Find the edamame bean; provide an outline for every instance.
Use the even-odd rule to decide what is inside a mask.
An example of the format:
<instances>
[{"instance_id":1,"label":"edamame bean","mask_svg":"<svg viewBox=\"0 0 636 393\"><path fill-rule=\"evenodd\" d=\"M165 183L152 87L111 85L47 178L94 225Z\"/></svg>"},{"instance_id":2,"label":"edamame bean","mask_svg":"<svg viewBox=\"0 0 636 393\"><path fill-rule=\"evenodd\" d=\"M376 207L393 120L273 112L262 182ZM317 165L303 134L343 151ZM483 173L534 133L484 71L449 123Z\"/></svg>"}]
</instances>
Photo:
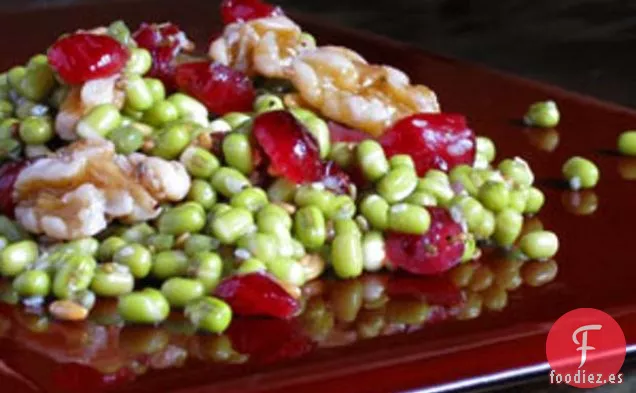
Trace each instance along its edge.
<instances>
[{"instance_id":1,"label":"edamame bean","mask_svg":"<svg viewBox=\"0 0 636 393\"><path fill-rule=\"evenodd\" d=\"M116 236L111 236L104 240L100 245L98 250L97 255L98 260L104 262L111 261L115 253L121 248L125 246L127 242L121 238Z\"/></svg>"},{"instance_id":2,"label":"edamame bean","mask_svg":"<svg viewBox=\"0 0 636 393\"><path fill-rule=\"evenodd\" d=\"M35 262L38 256L38 247L36 242L28 240L23 240L5 247L0 254L0 274L3 276L13 277L19 274L23 271L30 265Z\"/></svg>"},{"instance_id":3,"label":"edamame bean","mask_svg":"<svg viewBox=\"0 0 636 393\"><path fill-rule=\"evenodd\" d=\"M248 174L252 172L253 168L253 164L251 146L248 136L238 132L234 132L225 136L222 143L222 149L225 160L227 164L244 174Z\"/></svg>"},{"instance_id":4,"label":"edamame bean","mask_svg":"<svg viewBox=\"0 0 636 393\"><path fill-rule=\"evenodd\" d=\"M564 165L562 169L563 175L572 189L577 190L583 188L593 188L598 183L599 179L600 173L596 165L591 161L580 156L576 156L569 159Z\"/></svg>"},{"instance_id":5,"label":"edamame bean","mask_svg":"<svg viewBox=\"0 0 636 393\"><path fill-rule=\"evenodd\" d=\"M288 236L291 228L291 219L288 214L285 216L277 214L271 213L263 213L259 212L257 215L257 227L259 232L268 233L274 235L278 235L285 232Z\"/></svg>"},{"instance_id":6,"label":"edamame bean","mask_svg":"<svg viewBox=\"0 0 636 393\"><path fill-rule=\"evenodd\" d=\"M294 202L298 207L315 206L321 210L325 214L329 214L333 205L335 196L329 191L319 186L311 185L304 185L297 188L294 197Z\"/></svg>"},{"instance_id":7,"label":"edamame bean","mask_svg":"<svg viewBox=\"0 0 636 393\"><path fill-rule=\"evenodd\" d=\"M153 104L153 98L152 93L142 77L138 75L128 75L124 82L124 90L126 98L125 104L129 108L135 111L144 111L149 109Z\"/></svg>"},{"instance_id":8,"label":"edamame bean","mask_svg":"<svg viewBox=\"0 0 636 393\"><path fill-rule=\"evenodd\" d=\"M386 257L385 242L381 232L375 231L371 231L366 233L365 233L362 239L363 262L364 270L367 271L372 272L379 271L384 266Z\"/></svg>"},{"instance_id":9,"label":"edamame bean","mask_svg":"<svg viewBox=\"0 0 636 393\"><path fill-rule=\"evenodd\" d=\"M545 197L542 191L535 187L531 187L528 192L524 213L530 214L534 214L539 212L543 205L545 201Z\"/></svg>"},{"instance_id":10,"label":"edamame bean","mask_svg":"<svg viewBox=\"0 0 636 393\"><path fill-rule=\"evenodd\" d=\"M271 261L278 256L278 243L276 238L273 234L256 232L254 233L248 234L242 237L238 241L238 246L248 251L251 255L259 260L267 263L267 262Z\"/></svg>"},{"instance_id":11,"label":"edamame bean","mask_svg":"<svg viewBox=\"0 0 636 393\"><path fill-rule=\"evenodd\" d=\"M131 74L142 75L146 74L150 70L152 63L152 57L148 50L144 48L130 48L130 57L125 67L127 72Z\"/></svg>"},{"instance_id":12,"label":"edamame bean","mask_svg":"<svg viewBox=\"0 0 636 393\"><path fill-rule=\"evenodd\" d=\"M208 293L214 289L218 284L221 278L223 270L223 263L219 255L213 252L208 252L207 251L196 253L192 258L188 270L188 275L195 278L204 285L206 293Z\"/></svg>"},{"instance_id":13,"label":"edamame bean","mask_svg":"<svg viewBox=\"0 0 636 393\"><path fill-rule=\"evenodd\" d=\"M393 169L402 166L408 167L414 169L415 169L415 164L411 156L407 154L397 154L392 156L389 160L389 165L391 169Z\"/></svg>"},{"instance_id":14,"label":"edamame bean","mask_svg":"<svg viewBox=\"0 0 636 393\"><path fill-rule=\"evenodd\" d=\"M180 308L185 306L190 302L205 295L205 288L202 283L194 279L177 277L173 277L164 282L160 290L170 305L171 306Z\"/></svg>"},{"instance_id":15,"label":"edamame bean","mask_svg":"<svg viewBox=\"0 0 636 393\"><path fill-rule=\"evenodd\" d=\"M183 249L187 256L192 257L197 254L201 252L207 252L212 251L218 249L219 245L219 241L210 236L199 234L191 234L185 241Z\"/></svg>"},{"instance_id":16,"label":"edamame bean","mask_svg":"<svg viewBox=\"0 0 636 393\"><path fill-rule=\"evenodd\" d=\"M206 218L204 210L197 204L191 205L190 202L173 208L165 212L159 217L158 224L159 232L162 233L178 236L185 233L196 233L202 230L205 226Z\"/></svg>"},{"instance_id":17,"label":"edamame bean","mask_svg":"<svg viewBox=\"0 0 636 393\"><path fill-rule=\"evenodd\" d=\"M435 196L428 192L424 191L419 191L415 190L411 195L405 199L405 202L424 207L429 206L437 206L437 200Z\"/></svg>"},{"instance_id":18,"label":"edamame bean","mask_svg":"<svg viewBox=\"0 0 636 393\"><path fill-rule=\"evenodd\" d=\"M351 164L355 156L354 151L356 147L356 143L342 142L337 142L332 146L328 157L342 168L348 168Z\"/></svg>"},{"instance_id":19,"label":"edamame bean","mask_svg":"<svg viewBox=\"0 0 636 393\"><path fill-rule=\"evenodd\" d=\"M239 112L231 112L222 116L221 119L225 121L229 125L231 130L237 129L238 127L251 120L251 118L249 115Z\"/></svg>"},{"instance_id":20,"label":"edamame bean","mask_svg":"<svg viewBox=\"0 0 636 393\"><path fill-rule=\"evenodd\" d=\"M437 202L441 205L445 206L451 201L454 196L454 193L447 179L443 180L438 178L430 177L426 177L419 180L417 184L416 190L418 191L425 192L433 196Z\"/></svg>"},{"instance_id":21,"label":"edamame bean","mask_svg":"<svg viewBox=\"0 0 636 393\"><path fill-rule=\"evenodd\" d=\"M364 260L361 239L360 237L353 234L342 234L335 237L332 243L331 254L332 265L335 273L341 279L354 278L362 274L364 264Z\"/></svg>"},{"instance_id":22,"label":"edamame bean","mask_svg":"<svg viewBox=\"0 0 636 393\"><path fill-rule=\"evenodd\" d=\"M217 200L217 196L215 191L211 184L204 180L196 179L192 181L190 189L187 196L187 199L196 203L202 206L206 210L208 210L214 206Z\"/></svg>"},{"instance_id":23,"label":"edamame bean","mask_svg":"<svg viewBox=\"0 0 636 393\"><path fill-rule=\"evenodd\" d=\"M306 247L310 249L316 249L322 246L326 239L326 228L324 216L321 211L321 210L314 206L307 206L299 209L296 213L294 219L294 231L297 239Z\"/></svg>"},{"instance_id":24,"label":"edamame bean","mask_svg":"<svg viewBox=\"0 0 636 393\"><path fill-rule=\"evenodd\" d=\"M314 138L318 145L320 158L324 159L329 156L330 150L330 132L327 124L324 120L319 117L314 115L299 121L305 126L308 131Z\"/></svg>"},{"instance_id":25,"label":"edamame bean","mask_svg":"<svg viewBox=\"0 0 636 393\"><path fill-rule=\"evenodd\" d=\"M28 270L17 275L12 284L13 289L17 292L18 295L22 297L46 296L50 293L51 282L50 277L46 271L40 270Z\"/></svg>"},{"instance_id":26,"label":"edamame bean","mask_svg":"<svg viewBox=\"0 0 636 393\"><path fill-rule=\"evenodd\" d=\"M267 266L263 262L258 259L254 258L249 258L241 263L239 267L237 268L236 273L239 274L247 274L257 272L264 272L267 270Z\"/></svg>"},{"instance_id":27,"label":"edamame bean","mask_svg":"<svg viewBox=\"0 0 636 393\"><path fill-rule=\"evenodd\" d=\"M523 253L532 259L548 259L553 257L557 252L559 245L558 237L553 232L547 231L534 231L536 232L531 232L523 236L520 240L519 245Z\"/></svg>"},{"instance_id":28,"label":"edamame bean","mask_svg":"<svg viewBox=\"0 0 636 393\"><path fill-rule=\"evenodd\" d=\"M37 102L43 101L48 96L55 86L56 84L53 72L47 61L35 61L33 62L29 62L24 75L19 82L19 85L15 88L22 96L30 100Z\"/></svg>"},{"instance_id":29,"label":"edamame bean","mask_svg":"<svg viewBox=\"0 0 636 393\"><path fill-rule=\"evenodd\" d=\"M506 208L499 212L496 216L495 230L493 236L494 240L500 245L505 247L513 244L521 232L523 224L523 216L518 212L508 208Z\"/></svg>"},{"instance_id":30,"label":"edamame bean","mask_svg":"<svg viewBox=\"0 0 636 393\"><path fill-rule=\"evenodd\" d=\"M630 130L631 131L626 131L620 134L617 143L617 147L619 152L624 155L631 156L636 156L636 131Z\"/></svg>"},{"instance_id":31,"label":"edamame bean","mask_svg":"<svg viewBox=\"0 0 636 393\"><path fill-rule=\"evenodd\" d=\"M464 252L461 259L462 262L467 262L471 260L475 257L475 253L477 249L476 241L474 236L468 234L464 242Z\"/></svg>"},{"instance_id":32,"label":"edamame bean","mask_svg":"<svg viewBox=\"0 0 636 393\"><path fill-rule=\"evenodd\" d=\"M475 198L468 196L458 196L453 203L453 209L455 206L458 207L463 219L467 223L468 228L471 232L475 231L481 224L486 210L484 208Z\"/></svg>"},{"instance_id":33,"label":"edamame bean","mask_svg":"<svg viewBox=\"0 0 636 393\"><path fill-rule=\"evenodd\" d=\"M347 195L339 195L332 198L332 199L327 215L329 219L335 220L346 219L350 219L354 217L356 212L356 207L355 203L352 198Z\"/></svg>"},{"instance_id":34,"label":"edamame bean","mask_svg":"<svg viewBox=\"0 0 636 393\"><path fill-rule=\"evenodd\" d=\"M521 213L525 212L526 204L529 194L529 189L524 187L517 187L510 190L509 194L508 207Z\"/></svg>"},{"instance_id":35,"label":"edamame bean","mask_svg":"<svg viewBox=\"0 0 636 393\"><path fill-rule=\"evenodd\" d=\"M477 227L473 228L472 233L479 239L486 239L493 235L495 230L496 222L494 213L488 210L484 210L481 222L479 224Z\"/></svg>"},{"instance_id":36,"label":"edamame bean","mask_svg":"<svg viewBox=\"0 0 636 393\"><path fill-rule=\"evenodd\" d=\"M509 205L510 199L510 191L505 183L493 181L486 181L479 189L478 197L484 207L494 212L498 212ZM521 211L523 211L522 207Z\"/></svg>"},{"instance_id":37,"label":"edamame bean","mask_svg":"<svg viewBox=\"0 0 636 393\"><path fill-rule=\"evenodd\" d=\"M365 177L370 181L375 182L384 176L389 170L389 164L383 150L382 146L377 141L371 140L364 140L358 144L356 151L358 163Z\"/></svg>"},{"instance_id":38,"label":"edamame bean","mask_svg":"<svg viewBox=\"0 0 636 393\"><path fill-rule=\"evenodd\" d=\"M196 300L188 304L185 309L185 315L191 322L198 329L214 333L221 333L227 329L231 322L232 318L232 311L229 305L220 299L213 297L207 296Z\"/></svg>"},{"instance_id":39,"label":"edamame bean","mask_svg":"<svg viewBox=\"0 0 636 393\"><path fill-rule=\"evenodd\" d=\"M126 127L119 127L109 133L108 138L115 145L116 153L127 155L131 154L139 150L142 146L144 142L144 136L142 132L131 126Z\"/></svg>"},{"instance_id":40,"label":"edamame bean","mask_svg":"<svg viewBox=\"0 0 636 393\"><path fill-rule=\"evenodd\" d=\"M143 121L148 124L154 127L159 127L163 125L174 121L179 118L179 113L175 105L166 100L159 100L161 101L154 100L153 105L143 114ZM152 92L153 86L150 86ZM145 83L148 83L147 78ZM156 92L152 94L157 94Z\"/></svg>"},{"instance_id":41,"label":"edamame bean","mask_svg":"<svg viewBox=\"0 0 636 393\"><path fill-rule=\"evenodd\" d=\"M486 162L490 163L494 161L496 154L496 150L495 146L493 142L490 138L483 136L476 136L476 149L477 153L482 155L485 158Z\"/></svg>"},{"instance_id":42,"label":"edamame bean","mask_svg":"<svg viewBox=\"0 0 636 393\"><path fill-rule=\"evenodd\" d=\"M20 123L19 134L22 141L29 145L39 145L47 143L53 136L53 130L51 122L49 119L42 117L29 116Z\"/></svg>"},{"instance_id":43,"label":"edamame bean","mask_svg":"<svg viewBox=\"0 0 636 393\"><path fill-rule=\"evenodd\" d=\"M478 192L478 187L474 183L471 177L473 170L470 166L463 164L456 166L450 171L449 176L449 180L454 189L459 186L464 190L471 196L476 196Z\"/></svg>"},{"instance_id":44,"label":"edamame bean","mask_svg":"<svg viewBox=\"0 0 636 393\"><path fill-rule=\"evenodd\" d=\"M257 97L254 102L254 111L258 114L265 113L263 112L282 110L284 109L284 105L282 100L278 96L271 94L264 94Z\"/></svg>"},{"instance_id":45,"label":"edamame bean","mask_svg":"<svg viewBox=\"0 0 636 393\"><path fill-rule=\"evenodd\" d=\"M143 243L147 237L155 233L155 229L146 223L140 223L126 229L122 231L120 235L122 239L128 243Z\"/></svg>"},{"instance_id":46,"label":"edamame bean","mask_svg":"<svg viewBox=\"0 0 636 393\"><path fill-rule=\"evenodd\" d=\"M227 198L231 198L233 195L250 186L249 180L239 171L233 168L226 167L222 167L215 171L211 179L211 183L215 190Z\"/></svg>"},{"instance_id":47,"label":"edamame bean","mask_svg":"<svg viewBox=\"0 0 636 393\"><path fill-rule=\"evenodd\" d=\"M152 95L154 103L160 102L164 100L166 95L165 88L161 80L154 78L143 78Z\"/></svg>"},{"instance_id":48,"label":"edamame bean","mask_svg":"<svg viewBox=\"0 0 636 393\"><path fill-rule=\"evenodd\" d=\"M297 240L292 238L291 241L292 250L291 257L292 258L296 260L300 260L302 258L306 255L306 250L302 243Z\"/></svg>"},{"instance_id":49,"label":"edamame bean","mask_svg":"<svg viewBox=\"0 0 636 393\"><path fill-rule=\"evenodd\" d=\"M78 254L76 255L70 255L64 259L63 263L57 270L54 276L52 290L54 295L60 299L69 299L77 292L87 289L91 283L96 269L96 262L91 256Z\"/></svg>"},{"instance_id":50,"label":"edamame bean","mask_svg":"<svg viewBox=\"0 0 636 393\"><path fill-rule=\"evenodd\" d=\"M12 138L19 132L20 122L17 118L8 118L0 121L0 139L7 139Z\"/></svg>"},{"instance_id":51,"label":"edamame bean","mask_svg":"<svg viewBox=\"0 0 636 393\"><path fill-rule=\"evenodd\" d=\"M188 271L188 258L184 252L179 250L168 250L166 251L160 252L154 255L151 272L153 276L159 279L164 280L171 277L183 275Z\"/></svg>"},{"instance_id":52,"label":"edamame bean","mask_svg":"<svg viewBox=\"0 0 636 393\"><path fill-rule=\"evenodd\" d=\"M133 291L135 278L131 272L130 268L126 265L118 263L105 263L98 266L93 277L90 288L96 295L104 297L116 297Z\"/></svg>"},{"instance_id":53,"label":"edamame bean","mask_svg":"<svg viewBox=\"0 0 636 393\"><path fill-rule=\"evenodd\" d=\"M191 136L187 126L186 125L177 123L168 126L161 130L153 136L153 141L154 145L151 150L150 154L169 160L175 159L181 155L191 141Z\"/></svg>"},{"instance_id":54,"label":"edamame bean","mask_svg":"<svg viewBox=\"0 0 636 393\"><path fill-rule=\"evenodd\" d=\"M334 221L333 222L335 235L347 234L351 234L359 236L362 236L362 232L358 224L355 220L351 219L339 219Z\"/></svg>"},{"instance_id":55,"label":"edamame bean","mask_svg":"<svg viewBox=\"0 0 636 393\"><path fill-rule=\"evenodd\" d=\"M267 191L268 196L271 201L276 202L289 202L293 200L296 191L297 185L294 183L282 177L275 180L269 187Z\"/></svg>"},{"instance_id":56,"label":"edamame bean","mask_svg":"<svg viewBox=\"0 0 636 393\"><path fill-rule=\"evenodd\" d=\"M135 278L144 278L149 274L152 267L152 254L148 249L140 244L134 243L125 246L119 249L113 256L113 262L128 266L131 272Z\"/></svg>"},{"instance_id":57,"label":"edamame bean","mask_svg":"<svg viewBox=\"0 0 636 393\"><path fill-rule=\"evenodd\" d=\"M513 159L506 159L500 162L497 169L500 171L504 178L520 186L525 187L531 186L534 181L534 176L528 164L523 159L516 157Z\"/></svg>"},{"instance_id":58,"label":"edamame bean","mask_svg":"<svg viewBox=\"0 0 636 393\"><path fill-rule=\"evenodd\" d=\"M558 125L560 118L560 114L557 106L555 102L550 100L549 101L538 102L531 105L523 119L526 125L545 128L551 128Z\"/></svg>"},{"instance_id":59,"label":"edamame bean","mask_svg":"<svg viewBox=\"0 0 636 393\"><path fill-rule=\"evenodd\" d=\"M262 189L254 187L250 187L243 190L236 194L231 197L230 202L231 207L241 207L246 209L254 213L258 211L263 207L268 204L268 198L266 193Z\"/></svg>"},{"instance_id":60,"label":"edamame bean","mask_svg":"<svg viewBox=\"0 0 636 393\"><path fill-rule=\"evenodd\" d=\"M303 267L296 260L285 257L278 257L268 263L267 262L268 271L277 278L282 281L297 286L302 286L305 282L305 275Z\"/></svg>"},{"instance_id":61,"label":"edamame bean","mask_svg":"<svg viewBox=\"0 0 636 393\"><path fill-rule=\"evenodd\" d=\"M373 228L382 231L388 227L389 203L379 195L375 194L370 194L362 199L360 206L360 210L362 214Z\"/></svg>"},{"instance_id":62,"label":"edamame bean","mask_svg":"<svg viewBox=\"0 0 636 393\"><path fill-rule=\"evenodd\" d=\"M212 234L224 244L233 244L242 236L254 230L255 229L254 220L251 212L244 208L231 208L231 209L217 216L212 223Z\"/></svg>"},{"instance_id":63,"label":"edamame bean","mask_svg":"<svg viewBox=\"0 0 636 393\"><path fill-rule=\"evenodd\" d=\"M406 203L399 203L390 208L388 216L388 225L389 229L398 232L410 234L425 234L430 226L430 216L428 212L425 208L419 206Z\"/></svg>"},{"instance_id":64,"label":"edamame bean","mask_svg":"<svg viewBox=\"0 0 636 393\"><path fill-rule=\"evenodd\" d=\"M77 135L85 139L100 139L106 137L108 134L119 126L121 122L121 116L117 107L112 104L101 104L94 107L85 115L81 118L76 127Z\"/></svg>"},{"instance_id":65,"label":"edamame bean","mask_svg":"<svg viewBox=\"0 0 636 393\"><path fill-rule=\"evenodd\" d=\"M174 93L166 100L175 106L180 116L202 126L208 126L208 110L202 103L192 97L182 93Z\"/></svg>"},{"instance_id":66,"label":"edamame bean","mask_svg":"<svg viewBox=\"0 0 636 393\"><path fill-rule=\"evenodd\" d=\"M392 203L400 202L411 194L416 188L418 181L416 173L412 168L404 167L397 167L399 168L392 169L378 181L376 189L380 196L382 196L387 202Z\"/></svg>"},{"instance_id":67,"label":"edamame bean","mask_svg":"<svg viewBox=\"0 0 636 393\"><path fill-rule=\"evenodd\" d=\"M136 49L134 46L136 45L132 40L132 36L130 31L125 23L121 19L113 22L109 25L107 30L107 34L118 41L124 45L129 47L129 50Z\"/></svg>"},{"instance_id":68,"label":"edamame bean","mask_svg":"<svg viewBox=\"0 0 636 393\"><path fill-rule=\"evenodd\" d=\"M123 295L119 298L118 307L118 311L122 318L127 322L143 324L153 324L161 322L167 318L169 314L170 308L169 304L167 300L160 291L151 288L147 288L142 290Z\"/></svg>"},{"instance_id":69,"label":"edamame bean","mask_svg":"<svg viewBox=\"0 0 636 393\"><path fill-rule=\"evenodd\" d=\"M185 166L189 174L195 177L206 179L211 177L212 175L220 166L219 160L210 152L200 147L192 146L185 149L181 155L180 159L181 163Z\"/></svg>"},{"instance_id":70,"label":"edamame bean","mask_svg":"<svg viewBox=\"0 0 636 393\"><path fill-rule=\"evenodd\" d=\"M13 104L9 101L1 98L0 103L0 119L4 119L8 118L13 114L14 108Z\"/></svg>"}]
</instances>

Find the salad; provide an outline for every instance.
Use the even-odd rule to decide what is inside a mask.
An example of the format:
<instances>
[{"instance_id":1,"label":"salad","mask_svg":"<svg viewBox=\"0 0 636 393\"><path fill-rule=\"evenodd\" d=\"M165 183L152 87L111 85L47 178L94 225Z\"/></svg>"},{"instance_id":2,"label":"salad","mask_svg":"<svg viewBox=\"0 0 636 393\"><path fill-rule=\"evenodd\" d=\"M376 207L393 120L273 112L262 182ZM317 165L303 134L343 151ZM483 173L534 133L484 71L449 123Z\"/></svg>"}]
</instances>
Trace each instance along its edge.
<instances>
[{"instance_id":1,"label":"salad","mask_svg":"<svg viewBox=\"0 0 636 393\"><path fill-rule=\"evenodd\" d=\"M132 33L123 22L62 35L44 54L35 55L25 65L12 68L1 76L0 171L0 274L11 281L10 290L26 307L45 308L53 318L75 322L89 318L97 298L114 298L118 322L158 325L180 310L195 331L224 333L236 317L259 316L287 321L303 313L314 280L326 276L352 283L367 273L386 272L390 275L436 276L452 270L461 286L473 282L461 276L483 252L500 252L533 262L528 285L541 285L555 277L558 237L552 232L527 225L544 205L544 194L535 185L532 170L522 158L512 157L495 162L496 147L488 137L476 136L463 115L444 112L432 89L412 83L404 73L387 65L370 64L352 49L320 44L277 7L257 0L224 0L220 8L225 29L199 53L184 31L172 23L144 23ZM593 188L599 177L583 158L568 163L567 175L573 188ZM559 118L555 103L533 104L524 120L534 125L551 128ZM486 290L496 277L491 272L487 282L475 290ZM459 296L458 303L475 300Z\"/></svg>"}]
</instances>

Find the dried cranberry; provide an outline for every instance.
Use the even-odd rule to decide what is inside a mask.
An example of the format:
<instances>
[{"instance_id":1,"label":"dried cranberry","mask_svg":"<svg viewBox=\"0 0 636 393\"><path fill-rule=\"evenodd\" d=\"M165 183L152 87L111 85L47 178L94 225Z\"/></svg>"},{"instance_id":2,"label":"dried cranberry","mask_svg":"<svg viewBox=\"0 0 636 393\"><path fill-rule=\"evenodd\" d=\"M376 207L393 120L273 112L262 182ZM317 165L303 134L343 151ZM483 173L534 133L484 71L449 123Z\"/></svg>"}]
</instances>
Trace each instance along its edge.
<instances>
[{"instance_id":1,"label":"dried cranberry","mask_svg":"<svg viewBox=\"0 0 636 393\"><path fill-rule=\"evenodd\" d=\"M391 232L387 235L386 244L387 255L390 262L395 266L415 274L429 275L444 272L460 262L464 249L463 234L461 226L453 220L449 212L442 208L428 208L431 218L431 225L428 231L423 235L414 235Z\"/></svg>"},{"instance_id":2,"label":"dried cranberry","mask_svg":"<svg viewBox=\"0 0 636 393\"><path fill-rule=\"evenodd\" d=\"M475 157L475 136L472 130L468 128L464 116L456 114L429 114L421 113L402 119L393 125L380 139L388 157L398 154L408 154L414 159L419 176L423 176L428 170L434 168L447 171L460 164L472 165Z\"/></svg>"},{"instance_id":3,"label":"dried cranberry","mask_svg":"<svg viewBox=\"0 0 636 393\"><path fill-rule=\"evenodd\" d=\"M445 276L425 277L421 277L409 275L392 274L389 278L386 288L386 291L390 298L408 297L426 300L428 304L444 306L454 306L462 303L465 298L464 294Z\"/></svg>"},{"instance_id":4,"label":"dried cranberry","mask_svg":"<svg viewBox=\"0 0 636 393\"><path fill-rule=\"evenodd\" d=\"M64 81L69 84L80 84L89 80L108 77L121 71L129 58L129 52L127 48L116 40L106 35L100 35L84 33L78 33L61 38L52 45L48 51L48 62Z\"/></svg>"},{"instance_id":5,"label":"dried cranberry","mask_svg":"<svg viewBox=\"0 0 636 393\"><path fill-rule=\"evenodd\" d=\"M349 194L353 183L348 174L341 169L334 161L328 161L323 166L323 176L321 180L325 187L327 189L337 194Z\"/></svg>"},{"instance_id":6,"label":"dried cranberry","mask_svg":"<svg viewBox=\"0 0 636 393\"><path fill-rule=\"evenodd\" d=\"M356 129L349 128L339 123L332 121L327 122L329 128L331 139L330 137L332 143L341 142L358 142L362 141L366 139L370 139L369 135L363 132Z\"/></svg>"},{"instance_id":7,"label":"dried cranberry","mask_svg":"<svg viewBox=\"0 0 636 393\"><path fill-rule=\"evenodd\" d=\"M252 133L257 143L263 150L270 162L270 171L279 176L284 177L296 183L312 182L321 180L323 176L323 164L320 159L318 147L313 137L299 121L287 111L269 111L258 116L253 120Z\"/></svg>"},{"instance_id":8,"label":"dried cranberry","mask_svg":"<svg viewBox=\"0 0 636 393\"><path fill-rule=\"evenodd\" d=\"M261 273L251 273L249 274L232 276L225 279L217 286L215 292L218 297L225 300L231 307L234 313L238 315L247 315L270 316L281 318L288 318L294 315L299 309L299 302L295 299L276 281L271 276Z\"/></svg>"},{"instance_id":9,"label":"dried cranberry","mask_svg":"<svg viewBox=\"0 0 636 393\"><path fill-rule=\"evenodd\" d=\"M302 328L296 320L288 320L257 318L239 318L234 319L227 332L232 344L233 349L241 353L249 356L250 364L264 364L296 358L312 351L316 345L309 337L305 335Z\"/></svg>"},{"instance_id":10,"label":"dried cranberry","mask_svg":"<svg viewBox=\"0 0 636 393\"><path fill-rule=\"evenodd\" d=\"M246 21L259 18L283 14L280 8L260 0L224 0L221 4L221 14L224 25L237 22Z\"/></svg>"},{"instance_id":11,"label":"dried cranberry","mask_svg":"<svg viewBox=\"0 0 636 393\"><path fill-rule=\"evenodd\" d=\"M12 218L14 217L14 211L15 205L12 195L13 197L14 186L18 176L22 170L27 165L27 161L15 161L4 163L0 168L0 212L5 215Z\"/></svg>"},{"instance_id":12,"label":"dried cranberry","mask_svg":"<svg viewBox=\"0 0 636 393\"><path fill-rule=\"evenodd\" d=\"M182 64L176 68L176 82L178 87L203 102L210 111L218 115L234 111L251 111L255 93L251 80L243 73L221 64L202 61Z\"/></svg>"},{"instance_id":13,"label":"dried cranberry","mask_svg":"<svg viewBox=\"0 0 636 393\"><path fill-rule=\"evenodd\" d=\"M152 68L147 75L160 79L170 89L176 88L175 79L176 63L176 59L179 54L184 51L189 51L194 48L183 31L176 25L171 23L157 24L151 24L143 23L134 34L133 32L133 37L139 46L148 50L152 57Z\"/></svg>"}]
</instances>

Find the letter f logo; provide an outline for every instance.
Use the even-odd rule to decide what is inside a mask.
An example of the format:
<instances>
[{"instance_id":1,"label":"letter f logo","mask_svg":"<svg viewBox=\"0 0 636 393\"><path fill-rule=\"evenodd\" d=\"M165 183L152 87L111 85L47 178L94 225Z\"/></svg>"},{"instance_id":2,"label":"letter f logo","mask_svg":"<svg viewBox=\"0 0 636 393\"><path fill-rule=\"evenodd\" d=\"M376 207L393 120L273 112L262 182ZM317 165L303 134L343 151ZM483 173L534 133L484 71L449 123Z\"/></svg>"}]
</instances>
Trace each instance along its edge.
<instances>
[{"instance_id":1,"label":"letter f logo","mask_svg":"<svg viewBox=\"0 0 636 393\"><path fill-rule=\"evenodd\" d=\"M596 348L587 345L588 339L588 330L601 330L602 325L598 324L599 325L588 325L582 326L573 332L572 339L574 343L581 346L577 348L577 351L581 351L581 362L578 368L580 368L585 364L586 360L587 350L595 350ZM582 332L582 342L579 342L577 335Z\"/></svg>"}]
</instances>

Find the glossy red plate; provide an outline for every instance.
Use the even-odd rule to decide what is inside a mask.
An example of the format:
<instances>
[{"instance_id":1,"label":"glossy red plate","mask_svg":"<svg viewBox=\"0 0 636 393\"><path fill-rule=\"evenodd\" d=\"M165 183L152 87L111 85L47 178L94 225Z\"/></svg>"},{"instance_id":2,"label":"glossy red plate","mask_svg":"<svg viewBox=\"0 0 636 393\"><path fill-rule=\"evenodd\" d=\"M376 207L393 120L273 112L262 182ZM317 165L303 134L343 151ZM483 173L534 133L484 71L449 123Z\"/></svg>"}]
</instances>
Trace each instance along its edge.
<instances>
[{"instance_id":1,"label":"glossy red plate","mask_svg":"<svg viewBox=\"0 0 636 393\"><path fill-rule=\"evenodd\" d=\"M386 302L366 303L361 298L370 285L369 278L351 282L317 284L304 316L292 322L237 320L227 337L190 336L177 317L161 328L99 326L94 323L68 324L49 322L14 306L0 305L0 384L2 392L97 392L102 390L124 392L157 392L356 391L375 392L417 389L423 392L442 392L546 372L545 339L551 324L565 312L581 307L597 307L613 315L623 328L631 352L636 345L636 269L631 248L634 237L632 218L636 217L636 162L612 153L618 132L636 127L636 112L550 87L426 53L404 44L330 27L299 17L299 22L321 42L352 47L373 62L386 62L407 72L413 80L433 87L446 111L466 113L474 130L495 140L499 157L522 156L530 162L548 199L539 217L545 227L558 233L563 244L557 257L559 272L554 281L536 289L525 285L505 293L505 308L495 311L504 295L494 290L457 289L451 282L461 282L459 273L436 279L377 278L387 287ZM103 24L120 17L130 22L171 20L178 23L200 43L204 43L218 25L217 6L207 1L173 0L148 3L136 2L46 10L0 16L3 36L21 38L0 41L1 65L3 70L45 47L64 31ZM563 162L574 154L591 158L601 167L601 182L595 190L575 195L563 189L558 180ZM558 102L563 120L556 130L527 130L518 121L530 103L551 98ZM492 255L472 267L492 272L500 284L503 266L515 265ZM101 303L96 317L107 323L113 304ZM528 276L528 266L512 272L513 280ZM467 308L466 302L482 299L482 310ZM393 322L380 329L382 321Z\"/></svg>"}]
</instances>

